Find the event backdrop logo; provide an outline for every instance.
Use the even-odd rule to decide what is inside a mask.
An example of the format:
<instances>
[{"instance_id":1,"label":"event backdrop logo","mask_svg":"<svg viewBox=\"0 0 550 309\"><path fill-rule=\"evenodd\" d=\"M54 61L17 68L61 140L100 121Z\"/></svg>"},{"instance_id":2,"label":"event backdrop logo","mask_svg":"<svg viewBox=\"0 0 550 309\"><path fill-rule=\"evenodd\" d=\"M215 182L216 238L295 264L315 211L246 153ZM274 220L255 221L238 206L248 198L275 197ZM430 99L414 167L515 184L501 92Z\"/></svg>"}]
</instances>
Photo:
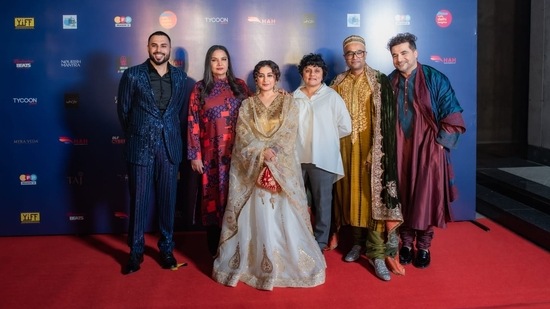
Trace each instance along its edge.
<instances>
[{"instance_id":1,"label":"event backdrop logo","mask_svg":"<svg viewBox=\"0 0 550 309\"><path fill-rule=\"evenodd\" d=\"M62 59L60 63L61 67L64 68L77 68L81 67L81 63L82 61L78 59L72 60L67 59L65 60Z\"/></svg>"},{"instance_id":2,"label":"event backdrop logo","mask_svg":"<svg viewBox=\"0 0 550 309\"><path fill-rule=\"evenodd\" d=\"M172 29L177 23L177 17L175 13L171 11L165 11L160 14L159 19L159 23L163 28L168 29Z\"/></svg>"},{"instance_id":3,"label":"event backdrop logo","mask_svg":"<svg viewBox=\"0 0 550 309\"><path fill-rule=\"evenodd\" d=\"M15 139L13 142L14 144L19 145L38 144L39 143L38 139L32 138L28 139Z\"/></svg>"},{"instance_id":4,"label":"event backdrop logo","mask_svg":"<svg viewBox=\"0 0 550 309\"><path fill-rule=\"evenodd\" d=\"M83 184L84 174L83 172L79 172L75 175L70 175L66 176L67 180L67 183L70 185L75 185L82 186Z\"/></svg>"},{"instance_id":5,"label":"event backdrop logo","mask_svg":"<svg viewBox=\"0 0 550 309\"><path fill-rule=\"evenodd\" d=\"M35 174L21 174L19 177L20 183L22 186L31 185L36 185L37 183L37 175Z\"/></svg>"},{"instance_id":6,"label":"event backdrop logo","mask_svg":"<svg viewBox=\"0 0 550 309\"><path fill-rule=\"evenodd\" d=\"M126 56L120 56L118 59L117 68L117 72L119 73L123 73L130 65L130 59Z\"/></svg>"},{"instance_id":7,"label":"event backdrop logo","mask_svg":"<svg viewBox=\"0 0 550 309\"><path fill-rule=\"evenodd\" d=\"M15 29L21 30L34 29L35 25L35 22L33 17L15 17L14 21L15 27Z\"/></svg>"},{"instance_id":8,"label":"event backdrop logo","mask_svg":"<svg viewBox=\"0 0 550 309\"><path fill-rule=\"evenodd\" d=\"M123 182L128 182L128 174L117 174L116 176L118 180L118 181Z\"/></svg>"},{"instance_id":9,"label":"event backdrop logo","mask_svg":"<svg viewBox=\"0 0 550 309\"><path fill-rule=\"evenodd\" d=\"M411 24L411 16L407 14L405 15L395 15L394 20L395 18L395 25L402 26L407 25L407 26Z\"/></svg>"},{"instance_id":10,"label":"event backdrop logo","mask_svg":"<svg viewBox=\"0 0 550 309\"><path fill-rule=\"evenodd\" d=\"M124 28L131 27L132 19L132 17L128 16L116 16L114 17L115 27L119 28L120 27Z\"/></svg>"},{"instance_id":11,"label":"event backdrop logo","mask_svg":"<svg viewBox=\"0 0 550 309\"><path fill-rule=\"evenodd\" d=\"M40 223L40 212L21 212L20 215L20 220L22 224L31 223Z\"/></svg>"},{"instance_id":12,"label":"event backdrop logo","mask_svg":"<svg viewBox=\"0 0 550 309\"><path fill-rule=\"evenodd\" d=\"M114 216L120 219L128 219L129 216L128 215L126 212L118 211L113 212Z\"/></svg>"},{"instance_id":13,"label":"event backdrop logo","mask_svg":"<svg viewBox=\"0 0 550 309\"><path fill-rule=\"evenodd\" d=\"M77 29L77 15L63 15L63 29Z\"/></svg>"},{"instance_id":14,"label":"event backdrop logo","mask_svg":"<svg viewBox=\"0 0 550 309\"><path fill-rule=\"evenodd\" d=\"M71 144L77 146L84 146L88 145L88 139L86 138L72 138L65 136L60 136L58 140L62 143L67 144Z\"/></svg>"},{"instance_id":15,"label":"event backdrop logo","mask_svg":"<svg viewBox=\"0 0 550 309\"><path fill-rule=\"evenodd\" d=\"M457 60L457 58L455 57L442 57L438 55L432 55L431 57L430 55L430 60L431 60L437 63L450 64L456 64Z\"/></svg>"},{"instance_id":16,"label":"event backdrop logo","mask_svg":"<svg viewBox=\"0 0 550 309\"><path fill-rule=\"evenodd\" d=\"M347 14L347 27L360 27L360 14Z\"/></svg>"},{"instance_id":17,"label":"event backdrop logo","mask_svg":"<svg viewBox=\"0 0 550 309\"><path fill-rule=\"evenodd\" d=\"M64 96L64 102L65 108L78 108L80 99L78 93L66 93Z\"/></svg>"},{"instance_id":18,"label":"event backdrop logo","mask_svg":"<svg viewBox=\"0 0 550 309\"><path fill-rule=\"evenodd\" d=\"M251 16L247 17L247 19L248 22L255 23L263 25L275 25L276 23L276 19L270 18L259 18L255 16Z\"/></svg>"},{"instance_id":19,"label":"event backdrop logo","mask_svg":"<svg viewBox=\"0 0 550 309\"><path fill-rule=\"evenodd\" d=\"M38 99L36 98L13 98L13 102L17 104L24 104L28 105L33 106L38 104Z\"/></svg>"},{"instance_id":20,"label":"event backdrop logo","mask_svg":"<svg viewBox=\"0 0 550 309\"><path fill-rule=\"evenodd\" d=\"M205 22L207 23L224 24L229 24L229 18L227 17L205 17Z\"/></svg>"},{"instance_id":21,"label":"event backdrop logo","mask_svg":"<svg viewBox=\"0 0 550 309\"><path fill-rule=\"evenodd\" d=\"M121 145L125 144L126 140L125 139L120 137L121 136L112 136L111 141L112 144L117 145Z\"/></svg>"},{"instance_id":22,"label":"event backdrop logo","mask_svg":"<svg viewBox=\"0 0 550 309\"><path fill-rule=\"evenodd\" d=\"M453 17L452 16L451 12L447 10L441 10L437 12L435 19L436 24L440 27L443 28L449 27L451 25Z\"/></svg>"},{"instance_id":23,"label":"event backdrop logo","mask_svg":"<svg viewBox=\"0 0 550 309\"><path fill-rule=\"evenodd\" d=\"M85 219L85 214L73 213L67 213L68 220L71 221L84 221Z\"/></svg>"},{"instance_id":24,"label":"event backdrop logo","mask_svg":"<svg viewBox=\"0 0 550 309\"><path fill-rule=\"evenodd\" d=\"M303 25L308 26L315 26L316 20L315 15L313 14L304 14L303 19Z\"/></svg>"},{"instance_id":25,"label":"event backdrop logo","mask_svg":"<svg viewBox=\"0 0 550 309\"><path fill-rule=\"evenodd\" d=\"M14 62L16 69L30 69L32 65L33 61L34 60L16 59L12 62Z\"/></svg>"}]
</instances>

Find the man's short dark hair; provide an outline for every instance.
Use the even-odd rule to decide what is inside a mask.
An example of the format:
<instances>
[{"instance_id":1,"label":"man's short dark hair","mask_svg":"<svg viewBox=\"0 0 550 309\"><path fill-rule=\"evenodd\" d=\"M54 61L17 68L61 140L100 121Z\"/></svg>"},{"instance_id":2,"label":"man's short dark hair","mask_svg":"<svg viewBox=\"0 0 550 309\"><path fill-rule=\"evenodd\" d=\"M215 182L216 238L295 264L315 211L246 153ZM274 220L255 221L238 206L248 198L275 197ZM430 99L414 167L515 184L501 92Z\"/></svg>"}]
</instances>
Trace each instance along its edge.
<instances>
[{"instance_id":1,"label":"man's short dark hair","mask_svg":"<svg viewBox=\"0 0 550 309\"><path fill-rule=\"evenodd\" d=\"M397 45L404 43L408 43L412 51L416 50L416 43L417 37L413 34L406 32L408 33L400 33L393 37L388 41L387 47L391 52L391 48Z\"/></svg>"}]
</instances>

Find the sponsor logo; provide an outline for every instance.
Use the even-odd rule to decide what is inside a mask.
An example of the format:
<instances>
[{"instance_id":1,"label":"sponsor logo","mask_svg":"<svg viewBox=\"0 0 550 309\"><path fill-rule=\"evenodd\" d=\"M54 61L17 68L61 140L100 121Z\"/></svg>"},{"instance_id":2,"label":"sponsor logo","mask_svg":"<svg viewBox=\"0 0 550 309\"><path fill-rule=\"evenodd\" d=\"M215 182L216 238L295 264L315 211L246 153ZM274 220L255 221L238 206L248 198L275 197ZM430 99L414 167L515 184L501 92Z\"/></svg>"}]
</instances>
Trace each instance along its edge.
<instances>
[{"instance_id":1,"label":"sponsor logo","mask_svg":"<svg viewBox=\"0 0 550 309\"><path fill-rule=\"evenodd\" d=\"M118 73L122 73L130 66L130 62L128 57L124 56L120 56L118 59L117 70Z\"/></svg>"},{"instance_id":2,"label":"sponsor logo","mask_svg":"<svg viewBox=\"0 0 550 309\"><path fill-rule=\"evenodd\" d=\"M75 175L69 175L66 177L69 185L75 185L82 186L83 184L83 177L84 173L83 172L79 172Z\"/></svg>"},{"instance_id":3,"label":"sponsor logo","mask_svg":"<svg viewBox=\"0 0 550 309\"><path fill-rule=\"evenodd\" d=\"M131 27L132 19L132 17L128 16L116 16L114 17L115 27L123 27L121 28Z\"/></svg>"},{"instance_id":4,"label":"sponsor logo","mask_svg":"<svg viewBox=\"0 0 550 309\"><path fill-rule=\"evenodd\" d=\"M66 93L64 96L64 102L65 108L78 108L79 106L79 94L77 93Z\"/></svg>"},{"instance_id":5,"label":"sponsor logo","mask_svg":"<svg viewBox=\"0 0 550 309\"><path fill-rule=\"evenodd\" d=\"M316 23L316 16L313 14L305 14L302 21L303 25L308 26L314 26Z\"/></svg>"},{"instance_id":6,"label":"sponsor logo","mask_svg":"<svg viewBox=\"0 0 550 309\"><path fill-rule=\"evenodd\" d=\"M173 59L172 64L173 65L176 67L180 68L184 68L185 64L185 63L184 59Z\"/></svg>"},{"instance_id":7,"label":"sponsor logo","mask_svg":"<svg viewBox=\"0 0 550 309\"><path fill-rule=\"evenodd\" d=\"M20 219L22 224L33 223L40 223L40 212L21 212L20 215Z\"/></svg>"},{"instance_id":8,"label":"sponsor logo","mask_svg":"<svg viewBox=\"0 0 550 309\"><path fill-rule=\"evenodd\" d=\"M115 211L114 214L114 216L120 219L127 219L129 217L127 213L119 211Z\"/></svg>"},{"instance_id":9,"label":"sponsor logo","mask_svg":"<svg viewBox=\"0 0 550 309\"><path fill-rule=\"evenodd\" d=\"M34 29L35 25L35 22L33 17L15 17L14 21L15 29L23 29L21 30L30 29Z\"/></svg>"},{"instance_id":10,"label":"sponsor logo","mask_svg":"<svg viewBox=\"0 0 550 309\"><path fill-rule=\"evenodd\" d=\"M395 15L394 19L395 21L395 25L403 26L404 25L410 25L411 21L411 16L407 14L405 15Z\"/></svg>"},{"instance_id":11,"label":"sponsor logo","mask_svg":"<svg viewBox=\"0 0 550 309\"><path fill-rule=\"evenodd\" d=\"M347 27L360 27L360 14L347 14Z\"/></svg>"},{"instance_id":12,"label":"sponsor logo","mask_svg":"<svg viewBox=\"0 0 550 309\"><path fill-rule=\"evenodd\" d=\"M456 64L457 60L456 57L442 57L438 55L432 55L431 57L430 55L430 60L431 60L437 63L450 64Z\"/></svg>"},{"instance_id":13,"label":"sponsor logo","mask_svg":"<svg viewBox=\"0 0 550 309\"><path fill-rule=\"evenodd\" d=\"M163 28L168 29L172 29L177 23L177 17L175 13L171 11L165 11L160 14L159 19L159 23Z\"/></svg>"},{"instance_id":14,"label":"sponsor logo","mask_svg":"<svg viewBox=\"0 0 550 309\"><path fill-rule=\"evenodd\" d=\"M205 17L205 22L208 23L224 24L228 24L229 22L229 18L227 17Z\"/></svg>"},{"instance_id":15,"label":"sponsor logo","mask_svg":"<svg viewBox=\"0 0 550 309\"><path fill-rule=\"evenodd\" d=\"M13 98L13 102L17 104L38 105L38 99L36 98Z\"/></svg>"},{"instance_id":16,"label":"sponsor logo","mask_svg":"<svg viewBox=\"0 0 550 309\"><path fill-rule=\"evenodd\" d=\"M446 28L450 26L453 18L451 12L447 10L441 10L439 11L438 11L435 17L435 21L438 26L442 28Z\"/></svg>"},{"instance_id":17,"label":"sponsor logo","mask_svg":"<svg viewBox=\"0 0 550 309\"><path fill-rule=\"evenodd\" d=\"M175 66L183 69L185 66L185 52L183 48L176 48L173 52L173 57L172 64Z\"/></svg>"},{"instance_id":18,"label":"sponsor logo","mask_svg":"<svg viewBox=\"0 0 550 309\"><path fill-rule=\"evenodd\" d=\"M16 59L12 62L14 62L16 68L19 69L27 69L31 68L33 61L33 60Z\"/></svg>"},{"instance_id":19,"label":"sponsor logo","mask_svg":"<svg viewBox=\"0 0 550 309\"><path fill-rule=\"evenodd\" d=\"M68 213L67 216L70 222L71 221L84 221L85 219L85 215L83 214Z\"/></svg>"},{"instance_id":20,"label":"sponsor logo","mask_svg":"<svg viewBox=\"0 0 550 309\"><path fill-rule=\"evenodd\" d=\"M125 144L126 140L125 139L118 136L112 136L111 143L117 145Z\"/></svg>"},{"instance_id":21,"label":"sponsor logo","mask_svg":"<svg viewBox=\"0 0 550 309\"><path fill-rule=\"evenodd\" d=\"M123 182L127 182L128 180L128 174L118 174L116 175L119 181Z\"/></svg>"},{"instance_id":22,"label":"sponsor logo","mask_svg":"<svg viewBox=\"0 0 550 309\"><path fill-rule=\"evenodd\" d=\"M30 144L38 144L38 139L16 139L12 142L15 144L21 145Z\"/></svg>"},{"instance_id":23,"label":"sponsor logo","mask_svg":"<svg viewBox=\"0 0 550 309\"><path fill-rule=\"evenodd\" d=\"M20 184L23 185L37 185L37 175L35 174L22 174L19 176Z\"/></svg>"},{"instance_id":24,"label":"sponsor logo","mask_svg":"<svg viewBox=\"0 0 550 309\"><path fill-rule=\"evenodd\" d=\"M63 29L77 29L77 15L63 15Z\"/></svg>"},{"instance_id":25,"label":"sponsor logo","mask_svg":"<svg viewBox=\"0 0 550 309\"><path fill-rule=\"evenodd\" d=\"M250 16L247 18L248 22L260 24L265 25L275 25L276 23L276 19L268 18L259 18L255 16Z\"/></svg>"},{"instance_id":26,"label":"sponsor logo","mask_svg":"<svg viewBox=\"0 0 550 309\"><path fill-rule=\"evenodd\" d=\"M62 143L67 144L71 144L77 146L84 146L88 145L88 139L86 138L72 138L64 136L60 136L58 140Z\"/></svg>"},{"instance_id":27,"label":"sponsor logo","mask_svg":"<svg viewBox=\"0 0 550 309\"><path fill-rule=\"evenodd\" d=\"M61 67L66 68L77 68L81 67L81 60L61 60L60 65L61 63Z\"/></svg>"}]
</instances>

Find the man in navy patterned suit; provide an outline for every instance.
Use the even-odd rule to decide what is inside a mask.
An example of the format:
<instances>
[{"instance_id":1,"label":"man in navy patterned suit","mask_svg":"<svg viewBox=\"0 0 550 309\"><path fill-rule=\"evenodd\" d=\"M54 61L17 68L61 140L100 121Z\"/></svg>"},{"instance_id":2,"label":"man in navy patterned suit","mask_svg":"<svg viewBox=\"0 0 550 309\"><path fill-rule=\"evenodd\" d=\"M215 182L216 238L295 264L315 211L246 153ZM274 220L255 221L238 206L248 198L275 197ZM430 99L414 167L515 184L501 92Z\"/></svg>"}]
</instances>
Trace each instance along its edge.
<instances>
[{"instance_id":1,"label":"man in navy patterned suit","mask_svg":"<svg viewBox=\"0 0 550 309\"><path fill-rule=\"evenodd\" d=\"M130 218L128 236L128 244L130 248L130 258L123 271L124 275L138 271L143 260L144 246L144 230L152 197L157 207L160 236L158 243L161 266L166 269L177 268L177 263L173 253L174 246L173 231L177 183L178 167L182 159L182 143L180 117L185 99L185 82L188 76L182 70L169 64L171 49L171 39L165 32L159 31L150 34L147 46L149 57L144 63L128 68L121 77L118 92L118 114L126 139L125 156L128 166L130 201Z\"/></svg>"}]
</instances>

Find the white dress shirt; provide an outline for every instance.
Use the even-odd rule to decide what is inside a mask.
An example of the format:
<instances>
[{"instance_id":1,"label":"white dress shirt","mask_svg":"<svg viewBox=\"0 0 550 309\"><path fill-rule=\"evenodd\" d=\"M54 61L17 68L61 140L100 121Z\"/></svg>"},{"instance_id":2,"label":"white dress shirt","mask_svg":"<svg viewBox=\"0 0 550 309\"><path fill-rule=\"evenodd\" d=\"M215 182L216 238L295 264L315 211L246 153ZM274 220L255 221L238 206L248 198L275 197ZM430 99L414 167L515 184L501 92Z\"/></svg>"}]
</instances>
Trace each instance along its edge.
<instances>
[{"instance_id":1,"label":"white dress shirt","mask_svg":"<svg viewBox=\"0 0 550 309\"><path fill-rule=\"evenodd\" d=\"M297 142L297 146L298 158L300 163L310 163L321 169L328 171L337 175L335 181L344 177L344 173L343 164L340 151L340 138L351 134L351 119L349 113L343 100L337 92L323 83L319 89L310 98L298 88L293 94L295 100L299 107L299 126Z\"/></svg>"}]
</instances>

